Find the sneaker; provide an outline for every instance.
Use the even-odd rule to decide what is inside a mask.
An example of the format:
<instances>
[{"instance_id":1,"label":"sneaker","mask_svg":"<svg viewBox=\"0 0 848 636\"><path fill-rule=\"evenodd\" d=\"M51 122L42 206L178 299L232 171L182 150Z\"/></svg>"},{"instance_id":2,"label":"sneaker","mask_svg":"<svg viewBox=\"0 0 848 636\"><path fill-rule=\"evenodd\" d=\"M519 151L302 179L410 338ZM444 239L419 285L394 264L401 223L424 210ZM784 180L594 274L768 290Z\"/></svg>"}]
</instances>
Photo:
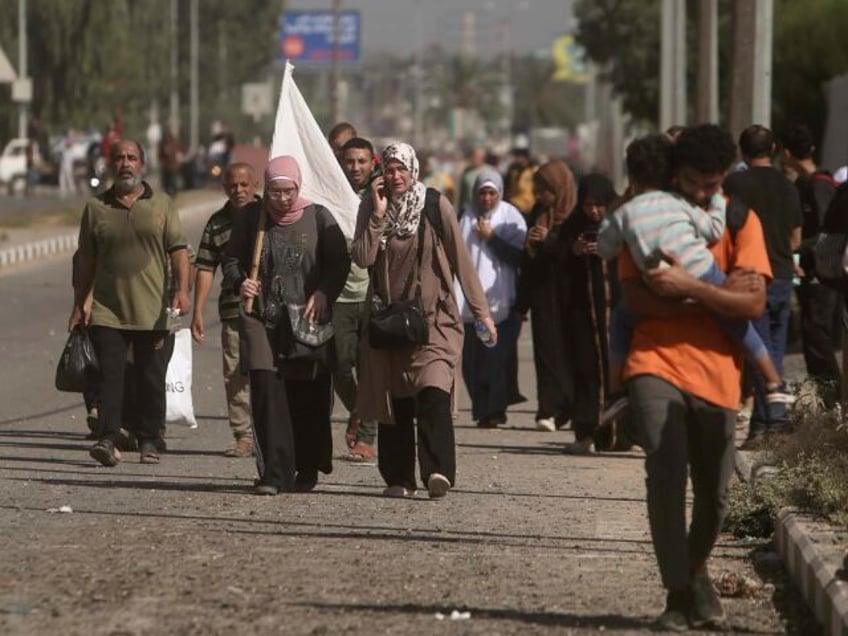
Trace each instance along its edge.
<instances>
[{"instance_id":1,"label":"sneaker","mask_svg":"<svg viewBox=\"0 0 848 636\"><path fill-rule=\"evenodd\" d=\"M689 589L681 590L669 591L667 595L666 607L663 613L656 619L655 624L657 629L666 631L683 632L687 631L689 628L688 616L691 604L691 595Z\"/></svg>"},{"instance_id":2,"label":"sneaker","mask_svg":"<svg viewBox=\"0 0 848 636\"><path fill-rule=\"evenodd\" d=\"M254 494L261 496L274 496L278 494L280 490L277 486L270 484L260 482L256 484L254 490Z\"/></svg>"},{"instance_id":3,"label":"sneaker","mask_svg":"<svg viewBox=\"0 0 848 636\"><path fill-rule=\"evenodd\" d=\"M451 488L451 483L444 475L437 473L432 473L427 480L428 494L431 499L440 499L444 497Z\"/></svg>"},{"instance_id":4,"label":"sneaker","mask_svg":"<svg viewBox=\"0 0 848 636\"><path fill-rule=\"evenodd\" d=\"M383 496L391 498L404 498L411 497L415 494L415 490L410 490L400 485L386 487L383 491Z\"/></svg>"},{"instance_id":5,"label":"sneaker","mask_svg":"<svg viewBox=\"0 0 848 636\"><path fill-rule=\"evenodd\" d=\"M115 447L114 443L109 440L100 440L89 451L90 456L104 466L113 467L117 465L121 459L121 454L118 448Z\"/></svg>"},{"instance_id":6,"label":"sneaker","mask_svg":"<svg viewBox=\"0 0 848 636\"><path fill-rule=\"evenodd\" d=\"M628 408L629 404L629 399L626 394L618 394L611 397L607 403L601 415L599 425L604 426L616 420L624 410Z\"/></svg>"},{"instance_id":7,"label":"sneaker","mask_svg":"<svg viewBox=\"0 0 848 636\"><path fill-rule=\"evenodd\" d=\"M318 482L318 475L317 471L313 472L306 472L300 471L296 473L294 483L294 491L297 492L304 493L312 491L316 486Z\"/></svg>"},{"instance_id":8,"label":"sneaker","mask_svg":"<svg viewBox=\"0 0 848 636\"><path fill-rule=\"evenodd\" d=\"M690 577L691 597L691 626L697 628L707 627L720 630L725 628L726 615L716 591L711 582L707 569L704 567Z\"/></svg>"},{"instance_id":9,"label":"sneaker","mask_svg":"<svg viewBox=\"0 0 848 636\"><path fill-rule=\"evenodd\" d=\"M589 456L594 454L592 438L590 437L585 440L577 441L565 445L562 452L567 455L582 456Z\"/></svg>"},{"instance_id":10,"label":"sneaker","mask_svg":"<svg viewBox=\"0 0 848 636\"><path fill-rule=\"evenodd\" d=\"M556 431L556 427L555 422L553 418L537 418L536 421L536 430L540 431L551 432Z\"/></svg>"},{"instance_id":11,"label":"sneaker","mask_svg":"<svg viewBox=\"0 0 848 636\"><path fill-rule=\"evenodd\" d=\"M766 390L765 399L768 404L781 404L790 405L794 404L796 398L788 389L785 383L781 383L780 385L769 387Z\"/></svg>"}]
</instances>

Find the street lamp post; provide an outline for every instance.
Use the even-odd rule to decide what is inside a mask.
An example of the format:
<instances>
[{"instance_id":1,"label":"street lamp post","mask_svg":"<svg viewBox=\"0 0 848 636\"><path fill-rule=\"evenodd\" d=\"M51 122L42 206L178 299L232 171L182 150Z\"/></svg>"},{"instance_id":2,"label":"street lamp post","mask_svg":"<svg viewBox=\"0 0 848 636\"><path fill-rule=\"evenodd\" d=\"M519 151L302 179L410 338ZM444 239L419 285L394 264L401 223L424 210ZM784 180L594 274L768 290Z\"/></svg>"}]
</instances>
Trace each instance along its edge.
<instances>
[{"instance_id":1,"label":"street lamp post","mask_svg":"<svg viewBox=\"0 0 848 636\"><path fill-rule=\"evenodd\" d=\"M26 0L19 0L19 80L24 81L28 79L27 58L27 5ZM27 137L28 119L28 101L21 100L19 106L19 116L18 135L21 139Z\"/></svg>"}]
</instances>

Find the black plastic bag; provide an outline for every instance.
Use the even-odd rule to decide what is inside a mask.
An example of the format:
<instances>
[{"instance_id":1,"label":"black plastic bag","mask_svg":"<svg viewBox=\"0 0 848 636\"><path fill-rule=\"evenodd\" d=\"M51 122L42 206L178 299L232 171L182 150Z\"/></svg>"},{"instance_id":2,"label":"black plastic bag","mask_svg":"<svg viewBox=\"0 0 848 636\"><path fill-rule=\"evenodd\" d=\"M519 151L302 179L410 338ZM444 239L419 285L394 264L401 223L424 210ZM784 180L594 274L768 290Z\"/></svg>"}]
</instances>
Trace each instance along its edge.
<instances>
[{"instance_id":1,"label":"black plastic bag","mask_svg":"<svg viewBox=\"0 0 848 636\"><path fill-rule=\"evenodd\" d=\"M59 361L56 372L55 381L56 390L71 392L83 392L88 384L97 374L99 367L95 352L87 330L77 325L70 333Z\"/></svg>"}]
</instances>

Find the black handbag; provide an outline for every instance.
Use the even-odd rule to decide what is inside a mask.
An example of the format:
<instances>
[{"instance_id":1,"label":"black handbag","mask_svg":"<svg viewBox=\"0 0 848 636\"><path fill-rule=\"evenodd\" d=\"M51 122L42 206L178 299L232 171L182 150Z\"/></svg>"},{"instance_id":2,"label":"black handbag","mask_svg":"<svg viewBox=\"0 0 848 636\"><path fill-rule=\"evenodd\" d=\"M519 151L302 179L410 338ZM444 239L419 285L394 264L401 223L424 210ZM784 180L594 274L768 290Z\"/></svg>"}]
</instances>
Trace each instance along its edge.
<instances>
[{"instance_id":1,"label":"black handbag","mask_svg":"<svg viewBox=\"0 0 848 636\"><path fill-rule=\"evenodd\" d=\"M99 371L99 364L87 329L81 326L76 326L70 333L57 366L55 378L55 388L60 391L73 392L83 392Z\"/></svg>"},{"instance_id":2,"label":"black handbag","mask_svg":"<svg viewBox=\"0 0 848 636\"><path fill-rule=\"evenodd\" d=\"M427 344L429 337L429 329L421 297L421 274L424 228L426 214L422 213L419 223L417 254L416 289L414 298L393 301L389 298L388 304L384 304L375 291L376 289L373 271L371 273L372 303L368 326L369 343L372 348L385 350L411 348ZM386 262L386 278L388 279L388 266ZM385 288L389 289L388 280Z\"/></svg>"},{"instance_id":3,"label":"black handbag","mask_svg":"<svg viewBox=\"0 0 848 636\"><path fill-rule=\"evenodd\" d=\"M418 346L428 343L429 329L425 316L419 288L419 293L413 299L393 302L381 308L373 309L370 316L368 328L369 342L372 348L379 349L398 349Z\"/></svg>"}]
</instances>

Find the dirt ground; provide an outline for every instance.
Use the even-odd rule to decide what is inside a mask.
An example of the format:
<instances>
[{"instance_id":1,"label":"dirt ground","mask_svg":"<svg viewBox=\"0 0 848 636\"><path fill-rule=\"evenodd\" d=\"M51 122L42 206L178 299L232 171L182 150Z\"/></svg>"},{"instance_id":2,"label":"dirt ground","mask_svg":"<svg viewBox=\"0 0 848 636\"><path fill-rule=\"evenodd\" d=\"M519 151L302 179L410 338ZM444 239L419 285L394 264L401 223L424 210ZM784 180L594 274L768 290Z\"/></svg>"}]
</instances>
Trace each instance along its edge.
<instances>
[{"instance_id":1,"label":"dirt ground","mask_svg":"<svg viewBox=\"0 0 848 636\"><path fill-rule=\"evenodd\" d=\"M640 452L583 457L564 456L561 451L571 432L543 433L533 430L533 402L512 409L507 429L483 431L472 426L465 397L457 422L458 484L444 501L432 502L421 492L410 500L385 500L377 468L338 462L313 493L262 498L250 494L256 467L251 459L226 459L220 454L230 440L225 414L213 298L207 316L208 343L195 348L194 396L199 428L170 427L169 450L158 466L141 465L133 452L115 469L100 468L90 457L80 396L54 392L52 373L64 340L69 275L66 263L2 277L5 302L0 308L0 353L5 361L0 401L0 634L521 634L646 633L664 604L645 515L643 458ZM749 577L757 590L754 597L725 599L732 633L815 634L783 576L779 560L760 543L721 538L710 567L714 575L728 572ZM520 344L521 386L526 394L535 393L528 333ZM343 409L337 404L336 449L343 449ZM73 512L50 512L69 505Z\"/></svg>"},{"instance_id":2,"label":"dirt ground","mask_svg":"<svg viewBox=\"0 0 848 636\"><path fill-rule=\"evenodd\" d=\"M205 417L198 430L173 429L169 452L158 467L141 466L133 453L115 470L96 467L87 455L79 418L69 419L66 426L49 426L33 421L1 429L3 456L0 485L0 555L0 631L18 634L221 634L225 633L348 634L559 634L595 632L643 633L663 605L644 513L641 456L637 453L587 458L568 458L559 452L567 433L545 434L526 429L486 431L458 425L460 483L444 502L431 502L422 491L413 500L384 500L376 467L339 463L314 493L261 498L249 494L254 470L250 459L226 459L216 454L228 441L225 421ZM798 633L791 623L795 598L787 594L773 553L763 552L760 545L723 537L711 566L714 575L725 571L777 582L777 591L762 590L758 598L725 600L734 633ZM471 613L468 620L449 620L454 609ZM49 512L66 504L72 513Z\"/></svg>"}]
</instances>

